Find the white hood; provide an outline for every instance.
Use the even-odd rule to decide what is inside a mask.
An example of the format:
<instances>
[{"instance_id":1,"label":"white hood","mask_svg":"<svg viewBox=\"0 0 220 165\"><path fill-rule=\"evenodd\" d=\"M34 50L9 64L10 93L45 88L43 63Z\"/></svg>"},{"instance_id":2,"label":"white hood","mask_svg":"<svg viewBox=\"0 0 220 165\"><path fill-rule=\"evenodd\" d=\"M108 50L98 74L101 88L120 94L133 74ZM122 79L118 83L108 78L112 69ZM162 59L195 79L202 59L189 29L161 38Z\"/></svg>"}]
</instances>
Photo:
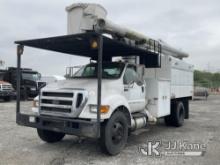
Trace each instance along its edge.
<instances>
[{"instance_id":1,"label":"white hood","mask_svg":"<svg viewBox=\"0 0 220 165\"><path fill-rule=\"evenodd\" d=\"M70 80L65 80L50 84L43 88L43 92L45 90L61 90L59 89L65 90L80 89L84 89L88 91L90 96L91 94L94 98L96 101L97 95L97 79L72 79ZM102 99L104 99L106 95L111 94L120 94L124 91L122 91L123 87L122 80L120 79L113 80L111 79L107 79L102 80Z\"/></svg>"}]
</instances>

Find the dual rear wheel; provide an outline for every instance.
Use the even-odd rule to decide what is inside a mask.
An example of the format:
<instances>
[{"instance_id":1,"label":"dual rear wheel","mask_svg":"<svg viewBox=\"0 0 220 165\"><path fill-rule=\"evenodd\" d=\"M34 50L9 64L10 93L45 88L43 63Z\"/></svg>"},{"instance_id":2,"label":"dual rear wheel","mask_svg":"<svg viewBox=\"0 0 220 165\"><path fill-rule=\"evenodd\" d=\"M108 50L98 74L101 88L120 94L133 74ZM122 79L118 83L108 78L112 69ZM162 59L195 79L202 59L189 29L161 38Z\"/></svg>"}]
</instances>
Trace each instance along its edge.
<instances>
[{"instance_id":1,"label":"dual rear wheel","mask_svg":"<svg viewBox=\"0 0 220 165\"><path fill-rule=\"evenodd\" d=\"M172 102L171 105L171 113L168 117L167 115L165 118L164 117L166 125L170 126L174 126L179 127L183 125L184 124L185 112L184 104L180 101L175 101L177 102Z\"/></svg>"}]
</instances>

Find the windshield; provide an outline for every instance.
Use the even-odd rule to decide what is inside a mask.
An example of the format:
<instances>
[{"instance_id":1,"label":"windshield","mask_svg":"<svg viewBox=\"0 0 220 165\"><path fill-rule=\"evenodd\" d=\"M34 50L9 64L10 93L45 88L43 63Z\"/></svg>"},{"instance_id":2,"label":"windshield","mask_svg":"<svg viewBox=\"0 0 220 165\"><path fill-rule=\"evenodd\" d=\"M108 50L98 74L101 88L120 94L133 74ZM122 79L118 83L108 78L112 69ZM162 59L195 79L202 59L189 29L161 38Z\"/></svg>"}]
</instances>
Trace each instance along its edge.
<instances>
[{"instance_id":1,"label":"windshield","mask_svg":"<svg viewBox=\"0 0 220 165\"><path fill-rule=\"evenodd\" d=\"M120 78L122 72L124 68L124 64L122 63L103 63L102 68L102 78L107 78L111 79ZM83 67L74 74L73 78L97 78L97 75L98 67L97 63L92 63L94 64L89 64Z\"/></svg>"},{"instance_id":2,"label":"windshield","mask_svg":"<svg viewBox=\"0 0 220 165\"><path fill-rule=\"evenodd\" d=\"M25 72L27 73L22 73L22 78L26 80L36 81L40 80L40 74L36 73L29 73Z\"/></svg>"}]
</instances>

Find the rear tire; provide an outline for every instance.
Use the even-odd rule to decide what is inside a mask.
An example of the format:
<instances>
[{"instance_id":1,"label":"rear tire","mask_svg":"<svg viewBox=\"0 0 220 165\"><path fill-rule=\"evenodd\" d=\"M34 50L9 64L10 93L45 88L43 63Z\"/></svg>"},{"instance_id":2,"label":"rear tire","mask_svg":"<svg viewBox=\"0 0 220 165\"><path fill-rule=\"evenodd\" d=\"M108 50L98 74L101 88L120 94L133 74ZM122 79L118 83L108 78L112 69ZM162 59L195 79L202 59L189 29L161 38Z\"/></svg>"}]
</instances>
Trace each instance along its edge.
<instances>
[{"instance_id":1,"label":"rear tire","mask_svg":"<svg viewBox=\"0 0 220 165\"><path fill-rule=\"evenodd\" d=\"M125 146L127 142L128 134L128 122L126 116L123 112L117 111L111 116L111 117L108 121L101 126L101 149L106 153L110 155L116 155L120 153L120 152Z\"/></svg>"},{"instance_id":2,"label":"rear tire","mask_svg":"<svg viewBox=\"0 0 220 165\"><path fill-rule=\"evenodd\" d=\"M47 130L37 129L38 137L39 135L40 139L46 142L50 143L54 143L62 140L65 135L64 133L61 133Z\"/></svg>"},{"instance_id":3,"label":"rear tire","mask_svg":"<svg viewBox=\"0 0 220 165\"><path fill-rule=\"evenodd\" d=\"M179 127L183 125L184 124L185 112L184 106L182 102L180 101L176 102L174 104L174 101L171 105L171 113L168 117L167 115L165 118L164 117L166 125L170 126L174 126Z\"/></svg>"}]
</instances>

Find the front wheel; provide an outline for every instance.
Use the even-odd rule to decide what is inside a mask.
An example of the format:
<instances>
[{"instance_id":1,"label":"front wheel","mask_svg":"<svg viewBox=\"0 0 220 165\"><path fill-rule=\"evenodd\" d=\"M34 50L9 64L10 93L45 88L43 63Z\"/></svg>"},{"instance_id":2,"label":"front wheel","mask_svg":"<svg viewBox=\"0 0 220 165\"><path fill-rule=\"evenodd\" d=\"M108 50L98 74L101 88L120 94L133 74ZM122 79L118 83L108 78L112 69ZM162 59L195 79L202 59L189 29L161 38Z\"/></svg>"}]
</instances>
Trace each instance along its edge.
<instances>
[{"instance_id":1,"label":"front wheel","mask_svg":"<svg viewBox=\"0 0 220 165\"><path fill-rule=\"evenodd\" d=\"M37 129L38 137L39 135L40 139L46 142L50 143L54 143L62 140L65 135L64 133L61 133L47 130Z\"/></svg>"},{"instance_id":2,"label":"front wheel","mask_svg":"<svg viewBox=\"0 0 220 165\"><path fill-rule=\"evenodd\" d=\"M119 153L125 146L127 142L128 134L128 122L126 117L124 113L119 111L116 111L107 122L102 125L101 130L101 147L103 151L111 155L115 155Z\"/></svg>"}]
</instances>

